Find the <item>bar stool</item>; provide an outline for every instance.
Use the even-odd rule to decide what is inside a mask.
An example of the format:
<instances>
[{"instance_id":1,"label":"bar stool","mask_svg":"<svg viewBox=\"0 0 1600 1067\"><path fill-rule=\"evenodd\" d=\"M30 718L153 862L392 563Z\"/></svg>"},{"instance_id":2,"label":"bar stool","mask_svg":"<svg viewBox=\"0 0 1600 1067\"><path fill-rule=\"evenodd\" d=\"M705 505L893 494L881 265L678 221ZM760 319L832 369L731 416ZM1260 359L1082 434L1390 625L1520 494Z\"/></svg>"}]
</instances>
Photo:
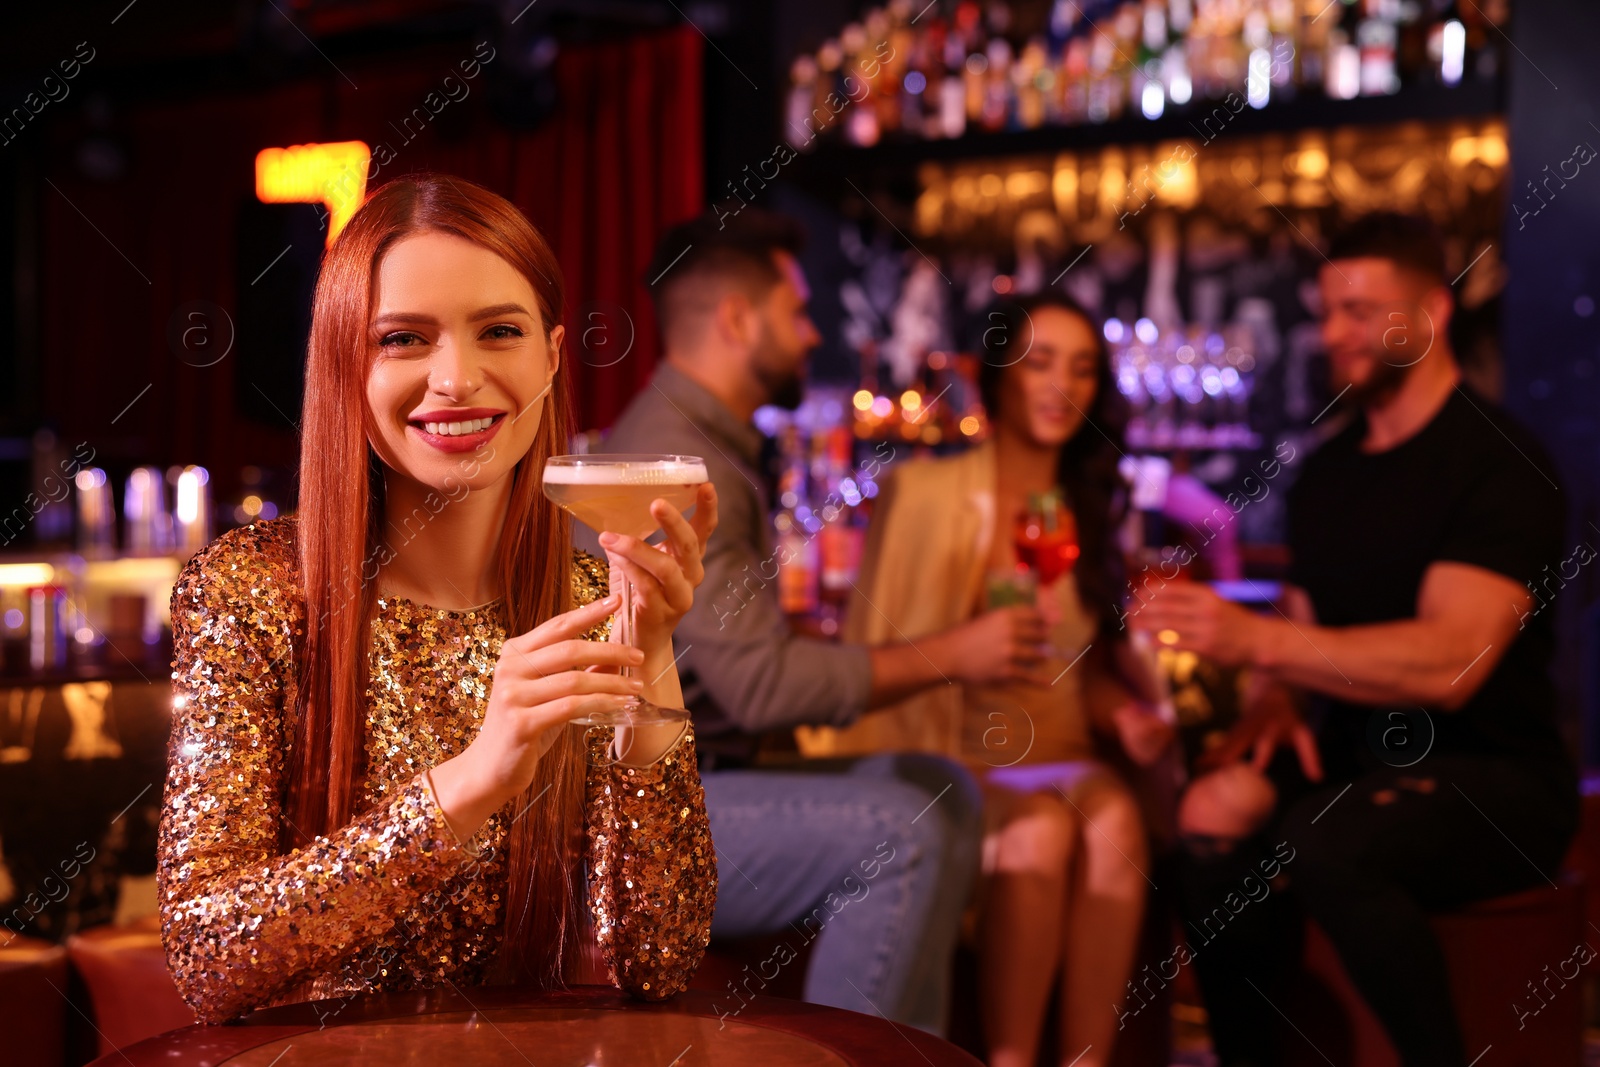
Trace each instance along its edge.
<instances>
[{"instance_id":1,"label":"bar stool","mask_svg":"<svg viewBox=\"0 0 1600 1067\"><path fill-rule=\"evenodd\" d=\"M1553 887L1545 886L1481 902L1432 921L1446 958L1456 1010L1470 1059L1492 1046L1495 1067L1580 1067L1583 1062L1583 980L1600 969L1600 958L1584 964L1573 954L1587 941L1600 947L1600 937L1585 938L1583 878L1569 872ZM1290 1067L1332 1064L1336 1067L1399 1067L1400 1062L1382 1026L1354 988L1327 936L1313 923L1308 923L1302 978L1283 1009L1301 1035L1287 1029L1283 1038ZM1546 994L1537 1000L1529 988L1530 982Z\"/></svg>"},{"instance_id":2,"label":"bar stool","mask_svg":"<svg viewBox=\"0 0 1600 1067\"><path fill-rule=\"evenodd\" d=\"M65 1030L67 1003L68 961L66 949L51 942L22 936L11 937L7 930L0 937L0 1034L4 1034L5 1062L20 1067L61 1067L65 1056Z\"/></svg>"},{"instance_id":3,"label":"bar stool","mask_svg":"<svg viewBox=\"0 0 1600 1067\"><path fill-rule=\"evenodd\" d=\"M157 919L152 916L125 925L96 927L68 938L67 947L71 962L86 988L99 1036L99 1055L103 1056L145 1038L196 1022L193 1013L180 997L168 971Z\"/></svg>"}]
</instances>

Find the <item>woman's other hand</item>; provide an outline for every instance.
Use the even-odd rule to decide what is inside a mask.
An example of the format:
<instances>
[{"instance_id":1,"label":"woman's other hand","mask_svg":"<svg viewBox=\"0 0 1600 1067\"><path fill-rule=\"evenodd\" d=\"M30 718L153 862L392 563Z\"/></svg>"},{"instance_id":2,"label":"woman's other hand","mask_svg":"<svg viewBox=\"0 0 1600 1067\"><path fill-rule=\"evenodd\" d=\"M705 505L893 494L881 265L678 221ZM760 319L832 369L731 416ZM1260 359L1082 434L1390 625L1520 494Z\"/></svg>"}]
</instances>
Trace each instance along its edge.
<instances>
[{"instance_id":1,"label":"woman's other hand","mask_svg":"<svg viewBox=\"0 0 1600 1067\"><path fill-rule=\"evenodd\" d=\"M458 839L466 842L492 813L529 788L538 762L574 717L621 708L643 690L641 681L620 675L621 667L641 665L643 653L625 645L587 640L582 636L619 607L621 597L613 595L554 617L528 633L505 640L496 666L483 724L475 740L459 755L432 769L430 775L436 798Z\"/></svg>"}]
</instances>

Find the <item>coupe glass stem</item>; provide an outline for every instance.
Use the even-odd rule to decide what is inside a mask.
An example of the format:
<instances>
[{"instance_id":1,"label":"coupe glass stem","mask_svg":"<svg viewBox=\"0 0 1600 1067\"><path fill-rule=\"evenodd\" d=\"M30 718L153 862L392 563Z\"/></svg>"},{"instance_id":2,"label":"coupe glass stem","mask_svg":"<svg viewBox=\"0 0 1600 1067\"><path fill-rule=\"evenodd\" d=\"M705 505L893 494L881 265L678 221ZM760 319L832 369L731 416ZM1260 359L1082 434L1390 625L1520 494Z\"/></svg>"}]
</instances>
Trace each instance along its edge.
<instances>
[{"instance_id":1,"label":"coupe glass stem","mask_svg":"<svg viewBox=\"0 0 1600 1067\"><path fill-rule=\"evenodd\" d=\"M624 575L621 594L622 598L616 619L616 624L620 643L630 647L637 647L635 631L633 606L634 598L634 583ZM621 672L624 677L631 678L639 676L638 669L630 665L624 665Z\"/></svg>"}]
</instances>

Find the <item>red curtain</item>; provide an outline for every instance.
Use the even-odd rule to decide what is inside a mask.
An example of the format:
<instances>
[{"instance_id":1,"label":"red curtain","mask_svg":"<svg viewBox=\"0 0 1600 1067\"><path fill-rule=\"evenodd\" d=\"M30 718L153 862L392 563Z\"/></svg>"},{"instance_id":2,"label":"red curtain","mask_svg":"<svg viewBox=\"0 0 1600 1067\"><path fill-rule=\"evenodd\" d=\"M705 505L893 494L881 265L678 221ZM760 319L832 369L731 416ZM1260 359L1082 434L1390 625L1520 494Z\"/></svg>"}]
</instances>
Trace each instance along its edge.
<instances>
[{"instance_id":1,"label":"red curtain","mask_svg":"<svg viewBox=\"0 0 1600 1067\"><path fill-rule=\"evenodd\" d=\"M606 427L650 375L659 347L644 271L660 232L702 208L701 40L690 27L614 42L565 48L557 60L558 103L553 116L532 130L513 132L494 122L487 108L487 70L508 57L496 55L474 79L463 79L459 64L475 55L471 44L407 59L329 68L326 76L247 95L217 96L138 108L112 118L129 164L121 177L108 181L85 178L75 159L88 130L63 123L51 132L40 189L41 399L72 444L87 439L108 462L206 463L226 491L242 464L294 465L294 435L235 415L232 361L196 368L176 358L168 337L175 315L198 300L230 310L237 300L233 222L239 201L252 195L254 155L262 147L357 139L396 150L376 180L425 169L457 174L496 190L516 203L551 241L567 277L569 353L581 427ZM453 99L419 132L404 121L453 75Z\"/></svg>"}]
</instances>

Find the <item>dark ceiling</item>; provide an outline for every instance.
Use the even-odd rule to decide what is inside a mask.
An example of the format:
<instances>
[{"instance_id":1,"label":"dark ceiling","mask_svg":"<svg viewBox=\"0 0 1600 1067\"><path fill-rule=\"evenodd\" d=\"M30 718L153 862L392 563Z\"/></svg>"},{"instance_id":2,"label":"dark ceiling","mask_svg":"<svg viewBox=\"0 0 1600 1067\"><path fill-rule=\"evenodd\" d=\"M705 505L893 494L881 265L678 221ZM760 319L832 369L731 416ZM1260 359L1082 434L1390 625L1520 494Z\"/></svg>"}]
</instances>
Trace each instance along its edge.
<instances>
[{"instance_id":1,"label":"dark ceiling","mask_svg":"<svg viewBox=\"0 0 1600 1067\"><path fill-rule=\"evenodd\" d=\"M134 96L240 88L302 75L342 58L403 51L473 37L488 37L527 67L549 62L551 41L586 40L673 24L685 18L685 11L668 0L234 0L100 0L86 5L33 3L8 11L6 31L0 37L0 105L8 109L83 42L94 49L91 84L122 102Z\"/></svg>"}]
</instances>

